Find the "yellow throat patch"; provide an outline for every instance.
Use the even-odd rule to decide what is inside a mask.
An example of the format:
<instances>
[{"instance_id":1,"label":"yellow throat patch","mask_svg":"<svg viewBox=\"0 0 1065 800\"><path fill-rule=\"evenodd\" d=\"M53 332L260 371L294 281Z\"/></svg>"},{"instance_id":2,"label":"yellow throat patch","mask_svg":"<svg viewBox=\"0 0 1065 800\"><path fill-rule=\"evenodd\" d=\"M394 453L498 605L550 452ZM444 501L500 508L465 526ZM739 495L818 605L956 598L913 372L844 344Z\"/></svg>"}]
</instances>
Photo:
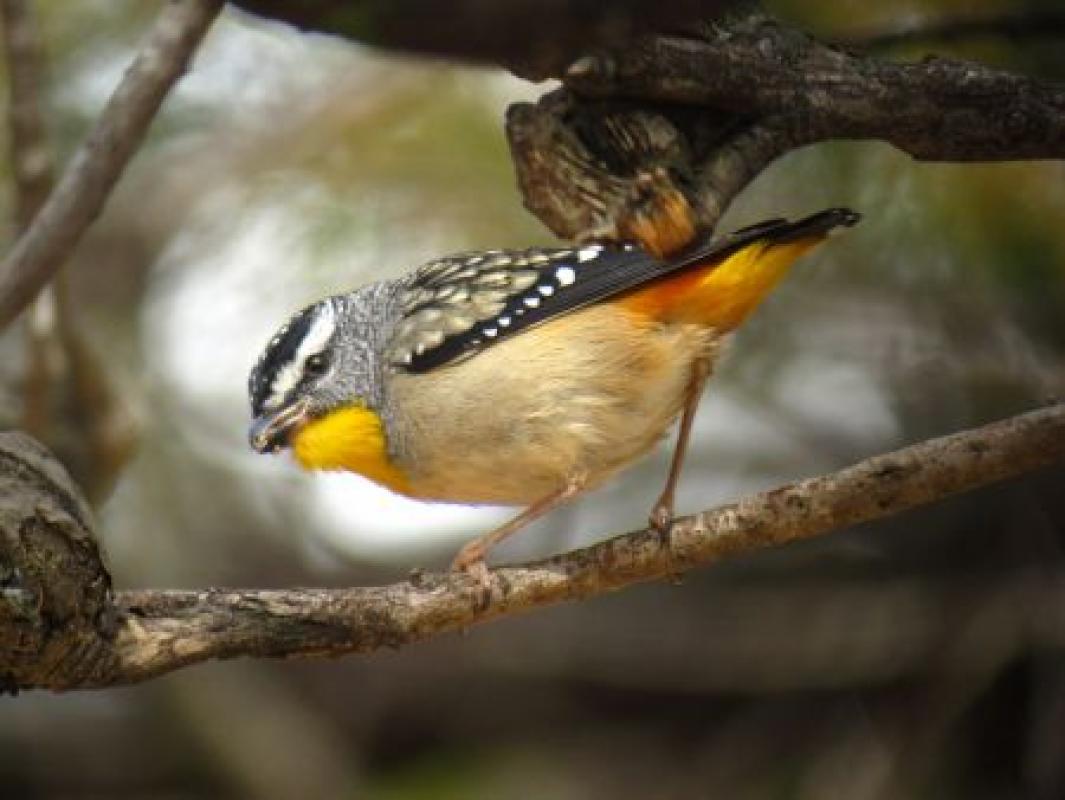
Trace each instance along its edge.
<instances>
[{"instance_id":1,"label":"yellow throat patch","mask_svg":"<svg viewBox=\"0 0 1065 800\"><path fill-rule=\"evenodd\" d=\"M339 408L305 425L293 435L291 445L296 460L306 469L345 470L360 474L394 491L406 494L409 490L408 478L390 460L382 421L378 414L364 407L351 405Z\"/></svg>"}]
</instances>

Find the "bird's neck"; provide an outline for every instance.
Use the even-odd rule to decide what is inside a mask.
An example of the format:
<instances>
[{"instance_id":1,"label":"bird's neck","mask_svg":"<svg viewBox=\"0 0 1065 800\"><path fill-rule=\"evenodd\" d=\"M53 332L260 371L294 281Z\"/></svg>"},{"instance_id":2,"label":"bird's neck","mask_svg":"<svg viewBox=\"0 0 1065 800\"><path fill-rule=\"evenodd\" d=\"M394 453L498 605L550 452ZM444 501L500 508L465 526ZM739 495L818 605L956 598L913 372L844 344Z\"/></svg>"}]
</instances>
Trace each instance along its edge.
<instances>
[{"instance_id":1,"label":"bird's neck","mask_svg":"<svg viewBox=\"0 0 1065 800\"><path fill-rule=\"evenodd\" d=\"M376 412L362 406L346 406L335 410L305 425L293 437L292 448L296 459L305 469L346 470L360 474L396 492L405 493L409 492L409 480L403 472L393 464L389 456L387 440L382 419Z\"/></svg>"}]
</instances>

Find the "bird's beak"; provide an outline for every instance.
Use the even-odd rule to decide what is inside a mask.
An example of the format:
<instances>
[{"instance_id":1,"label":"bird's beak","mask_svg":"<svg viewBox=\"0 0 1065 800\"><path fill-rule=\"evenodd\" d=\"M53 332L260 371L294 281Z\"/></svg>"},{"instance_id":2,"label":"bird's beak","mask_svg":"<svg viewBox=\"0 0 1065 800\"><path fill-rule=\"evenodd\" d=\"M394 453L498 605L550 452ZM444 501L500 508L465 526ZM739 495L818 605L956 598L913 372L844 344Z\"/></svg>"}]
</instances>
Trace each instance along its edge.
<instances>
[{"instance_id":1,"label":"bird's beak","mask_svg":"<svg viewBox=\"0 0 1065 800\"><path fill-rule=\"evenodd\" d=\"M306 403L297 402L279 410L262 414L253 421L249 430L249 441L252 448L260 453L273 453L289 445L289 435L311 419Z\"/></svg>"}]
</instances>

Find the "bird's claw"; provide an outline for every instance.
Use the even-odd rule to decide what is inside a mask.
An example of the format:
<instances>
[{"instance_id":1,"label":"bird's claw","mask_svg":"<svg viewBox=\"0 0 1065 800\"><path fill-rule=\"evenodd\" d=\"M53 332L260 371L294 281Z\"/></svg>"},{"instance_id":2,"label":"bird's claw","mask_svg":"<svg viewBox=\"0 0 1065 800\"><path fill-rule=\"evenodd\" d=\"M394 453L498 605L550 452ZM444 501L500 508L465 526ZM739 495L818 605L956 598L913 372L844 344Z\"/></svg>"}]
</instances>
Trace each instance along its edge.
<instances>
[{"instance_id":1,"label":"bird's claw","mask_svg":"<svg viewBox=\"0 0 1065 800\"><path fill-rule=\"evenodd\" d=\"M663 544L668 546L669 542L669 536L673 520L673 510L669 505L659 502L653 509L649 517L649 526L658 533L663 540Z\"/></svg>"},{"instance_id":2,"label":"bird's claw","mask_svg":"<svg viewBox=\"0 0 1065 800\"><path fill-rule=\"evenodd\" d=\"M478 548L467 548L463 547L453 561L450 568L453 573L463 573L477 585L480 593L478 607L485 608L490 603L492 592L492 580L485 561L485 554Z\"/></svg>"},{"instance_id":3,"label":"bird's claw","mask_svg":"<svg viewBox=\"0 0 1065 800\"><path fill-rule=\"evenodd\" d=\"M665 550L668 563L667 573L669 582L677 586L681 581L681 572L674 567L672 536L672 526L674 517L672 504L661 500L653 509L649 517L649 527L658 535L660 547Z\"/></svg>"}]
</instances>

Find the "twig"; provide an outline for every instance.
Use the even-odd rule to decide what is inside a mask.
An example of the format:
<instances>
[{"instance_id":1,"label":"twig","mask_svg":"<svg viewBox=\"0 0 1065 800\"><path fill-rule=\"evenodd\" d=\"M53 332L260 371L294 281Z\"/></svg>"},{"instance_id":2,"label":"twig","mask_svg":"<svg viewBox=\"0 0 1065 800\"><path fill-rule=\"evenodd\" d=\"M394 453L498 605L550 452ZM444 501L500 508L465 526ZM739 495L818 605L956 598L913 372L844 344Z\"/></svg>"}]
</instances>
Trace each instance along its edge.
<instances>
[{"instance_id":1,"label":"twig","mask_svg":"<svg viewBox=\"0 0 1065 800\"><path fill-rule=\"evenodd\" d=\"M30 3L26 0L1 0L0 11L3 25L4 57L9 87L8 123L10 132L9 151L16 188L15 194L17 227L20 232L26 229L44 201L51 187L54 166L52 152L48 142L41 106L41 97L45 86L42 74L42 57L39 34Z\"/></svg>"},{"instance_id":2,"label":"twig","mask_svg":"<svg viewBox=\"0 0 1065 800\"><path fill-rule=\"evenodd\" d=\"M72 311L65 273L59 268L52 281L38 293L25 317L26 359L21 429L48 443L74 472L89 497L98 501L112 485L118 470L131 452L134 436L128 413L112 385L105 365L85 339ZM5 61L10 92L8 120L11 133L9 146L15 179L15 214L18 233L26 231L53 188L54 155L47 134L41 102L47 91L41 35L29 0L0 0Z\"/></svg>"},{"instance_id":3,"label":"twig","mask_svg":"<svg viewBox=\"0 0 1065 800\"><path fill-rule=\"evenodd\" d=\"M117 180L140 143L169 89L181 77L196 47L221 8L221 0L173 0L165 5L141 48L85 142L79 147L40 211L0 264L0 330L12 321L60 267L84 231L101 212Z\"/></svg>"},{"instance_id":4,"label":"twig","mask_svg":"<svg viewBox=\"0 0 1065 800\"><path fill-rule=\"evenodd\" d=\"M663 548L656 533L640 530L539 562L492 570L492 593L488 599L462 575L415 575L407 582L381 587L342 589L159 591L121 591L102 606L98 591L68 625L78 644L79 659L69 662L50 657L51 671L43 674L29 656L7 664L0 646L0 673L17 685L58 689L91 688L142 681L205 660L239 657L323 657L401 646L498 618L570 600L588 598L737 555L820 535L851 525L886 516L1065 459L1065 403L975 429L910 446L833 473L769 491L677 521L671 530L672 549ZM85 573L85 536L78 536L77 558L26 554L39 538L12 539L9 531L1 542L14 549L13 563L29 565L24 572L37 576L34 591L44 593L37 606L52 610L51 587L41 574L49 562L75 565L53 578L65 598L71 594L69 572ZM0 643L17 635L20 642L32 641L32 634L9 621L21 619L14 613L0 613ZM77 513L64 524L80 532ZM34 479L42 491L57 484ZM17 458L18 449L8 444L8 458ZM27 508L39 508L42 501L29 498ZM53 629L48 646L62 640ZM44 537L54 552L56 537Z\"/></svg>"}]
</instances>

